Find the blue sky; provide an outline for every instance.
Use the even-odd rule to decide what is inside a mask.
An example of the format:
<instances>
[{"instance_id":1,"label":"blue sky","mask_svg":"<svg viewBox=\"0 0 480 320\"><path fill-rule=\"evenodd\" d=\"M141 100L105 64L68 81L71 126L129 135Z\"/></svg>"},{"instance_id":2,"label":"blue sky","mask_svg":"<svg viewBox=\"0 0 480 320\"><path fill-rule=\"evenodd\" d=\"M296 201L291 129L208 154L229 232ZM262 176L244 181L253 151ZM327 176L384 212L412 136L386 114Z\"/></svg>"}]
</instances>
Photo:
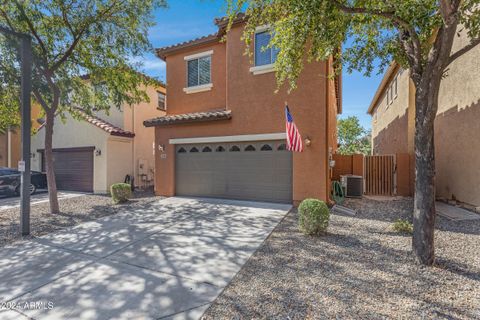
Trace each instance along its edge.
<instances>
[{"instance_id":1,"label":"blue sky","mask_svg":"<svg viewBox=\"0 0 480 320\"><path fill-rule=\"evenodd\" d=\"M216 32L216 28L213 22L213 18L225 15L225 0L169 0L169 7L164 9L158 9L155 13L155 17L156 25L149 30L149 37L151 42L155 48L169 45L193 39L205 35ZM343 73L343 117L354 115L358 117L365 128L370 128L370 116L365 113L381 79L381 75L372 75L369 79L361 74L356 72L351 74ZM165 63L152 54L145 55L143 62L143 71L149 75L165 80Z\"/></svg>"}]
</instances>

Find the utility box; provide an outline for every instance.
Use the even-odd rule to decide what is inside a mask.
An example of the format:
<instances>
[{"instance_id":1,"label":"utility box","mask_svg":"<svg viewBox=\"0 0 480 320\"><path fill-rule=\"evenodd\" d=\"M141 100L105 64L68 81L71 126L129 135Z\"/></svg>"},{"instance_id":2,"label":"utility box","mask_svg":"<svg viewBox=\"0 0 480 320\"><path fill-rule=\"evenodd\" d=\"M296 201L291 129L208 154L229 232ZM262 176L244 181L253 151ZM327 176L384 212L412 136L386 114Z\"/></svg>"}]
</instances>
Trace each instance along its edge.
<instances>
[{"instance_id":1,"label":"utility box","mask_svg":"<svg viewBox=\"0 0 480 320\"><path fill-rule=\"evenodd\" d=\"M359 198L363 196L363 178L362 176L350 175L342 175L341 178L341 184L345 191L345 196L348 197L355 198Z\"/></svg>"}]
</instances>

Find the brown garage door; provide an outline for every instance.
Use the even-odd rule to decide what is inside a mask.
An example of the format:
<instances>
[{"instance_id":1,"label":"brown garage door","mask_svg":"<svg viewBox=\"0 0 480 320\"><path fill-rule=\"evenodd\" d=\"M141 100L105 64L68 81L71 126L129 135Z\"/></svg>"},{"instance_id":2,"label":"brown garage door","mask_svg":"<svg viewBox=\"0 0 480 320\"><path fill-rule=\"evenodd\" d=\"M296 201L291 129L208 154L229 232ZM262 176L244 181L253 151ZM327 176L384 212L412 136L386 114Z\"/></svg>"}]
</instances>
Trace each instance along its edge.
<instances>
[{"instance_id":1,"label":"brown garage door","mask_svg":"<svg viewBox=\"0 0 480 320\"><path fill-rule=\"evenodd\" d=\"M286 150L285 141L262 141L255 142L178 145L176 149L176 194L186 196L198 196L291 203L292 199L292 153Z\"/></svg>"},{"instance_id":2,"label":"brown garage door","mask_svg":"<svg viewBox=\"0 0 480 320\"><path fill-rule=\"evenodd\" d=\"M53 153L54 163L54 169L56 178L57 188L60 190L88 192L93 192L93 155L94 147L86 147L84 148L76 148L54 149ZM45 161L44 152L42 152L42 171L45 171Z\"/></svg>"}]
</instances>

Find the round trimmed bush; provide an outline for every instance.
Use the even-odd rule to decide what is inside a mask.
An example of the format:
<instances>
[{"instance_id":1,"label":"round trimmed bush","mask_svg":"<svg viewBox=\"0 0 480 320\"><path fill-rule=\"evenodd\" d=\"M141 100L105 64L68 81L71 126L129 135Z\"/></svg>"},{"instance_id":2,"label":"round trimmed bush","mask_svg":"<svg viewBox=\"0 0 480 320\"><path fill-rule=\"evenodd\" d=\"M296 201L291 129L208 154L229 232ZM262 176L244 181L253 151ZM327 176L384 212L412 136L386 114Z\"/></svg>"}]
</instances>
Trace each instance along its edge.
<instances>
[{"instance_id":1,"label":"round trimmed bush","mask_svg":"<svg viewBox=\"0 0 480 320\"><path fill-rule=\"evenodd\" d=\"M110 189L112 198L115 204L127 202L131 197L132 193L130 184L124 183L117 183L112 185Z\"/></svg>"},{"instance_id":2,"label":"round trimmed bush","mask_svg":"<svg viewBox=\"0 0 480 320\"><path fill-rule=\"evenodd\" d=\"M329 209L326 204L322 201L317 199L304 199L300 204L298 208L299 214L299 230L308 235L319 235L325 233L329 223L330 214Z\"/></svg>"}]
</instances>

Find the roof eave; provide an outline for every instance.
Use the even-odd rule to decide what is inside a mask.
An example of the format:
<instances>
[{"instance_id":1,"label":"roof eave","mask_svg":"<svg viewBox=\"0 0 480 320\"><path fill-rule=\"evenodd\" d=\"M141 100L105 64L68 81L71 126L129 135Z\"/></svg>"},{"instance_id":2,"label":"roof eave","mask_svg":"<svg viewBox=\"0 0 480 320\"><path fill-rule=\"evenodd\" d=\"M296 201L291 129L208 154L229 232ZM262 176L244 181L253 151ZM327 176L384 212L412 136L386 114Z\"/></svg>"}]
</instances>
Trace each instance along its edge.
<instances>
[{"instance_id":1,"label":"roof eave","mask_svg":"<svg viewBox=\"0 0 480 320\"><path fill-rule=\"evenodd\" d=\"M390 82L394 73L398 70L399 66L395 61L392 61L392 62L385 73L385 74L377 90L367 111L368 114L372 115L372 114L380 99L385 89Z\"/></svg>"},{"instance_id":2,"label":"roof eave","mask_svg":"<svg viewBox=\"0 0 480 320\"><path fill-rule=\"evenodd\" d=\"M173 53L186 49L202 45L218 42L220 38L219 38L218 34L213 34L208 36L187 42L168 47L161 48L155 49L156 54L161 60L166 61L167 56Z\"/></svg>"},{"instance_id":3,"label":"roof eave","mask_svg":"<svg viewBox=\"0 0 480 320\"><path fill-rule=\"evenodd\" d=\"M226 113L208 116L198 118L180 119L175 119L169 120L164 117L156 118L144 121L143 123L145 127L149 127L168 126L181 124L196 123L208 122L226 120L231 120L232 116L231 112L226 112Z\"/></svg>"}]
</instances>

